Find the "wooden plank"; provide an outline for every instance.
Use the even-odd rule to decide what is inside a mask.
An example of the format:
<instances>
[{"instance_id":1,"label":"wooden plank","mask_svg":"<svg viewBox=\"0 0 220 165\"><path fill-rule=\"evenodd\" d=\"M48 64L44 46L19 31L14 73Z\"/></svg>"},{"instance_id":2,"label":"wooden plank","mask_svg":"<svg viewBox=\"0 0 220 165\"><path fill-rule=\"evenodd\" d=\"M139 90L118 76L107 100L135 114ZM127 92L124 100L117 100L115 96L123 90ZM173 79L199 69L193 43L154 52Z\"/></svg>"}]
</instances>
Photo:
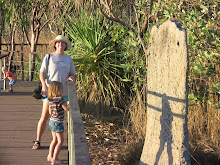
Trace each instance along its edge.
<instances>
[{"instance_id":1,"label":"wooden plank","mask_svg":"<svg viewBox=\"0 0 220 165\"><path fill-rule=\"evenodd\" d=\"M69 134L73 135L68 137L72 139L68 139L69 141L73 141L72 144L70 143L69 154L70 154L69 157L74 160L70 160L70 165L89 165L91 164L90 160L88 147L86 137L84 130L84 127L81 116L80 111L79 105L74 83L72 82L68 82L68 92L70 103L70 110L69 115L70 119L68 121L70 120L70 123L68 125L70 129L70 130Z\"/></svg>"},{"instance_id":2,"label":"wooden plank","mask_svg":"<svg viewBox=\"0 0 220 165\"><path fill-rule=\"evenodd\" d=\"M38 150L32 150L33 142L32 142L36 137L36 133L37 125L41 114L42 102L43 101L34 99L31 95L35 87L14 87L14 94L4 92L0 94L0 126L0 165L15 165L13 164L22 165L27 165L25 164L34 165L47 165L51 163L46 160L49 151L49 147L52 137L49 127L47 122L46 129L42 137L41 144L42 148ZM59 158L65 162L65 164L68 164L67 134L67 125L65 128L64 136L65 140L61 151L59 154ZM23 83L18 83L17 86ZM65 125L68 123L65 120Z\"/></svg>"}]
</instances>

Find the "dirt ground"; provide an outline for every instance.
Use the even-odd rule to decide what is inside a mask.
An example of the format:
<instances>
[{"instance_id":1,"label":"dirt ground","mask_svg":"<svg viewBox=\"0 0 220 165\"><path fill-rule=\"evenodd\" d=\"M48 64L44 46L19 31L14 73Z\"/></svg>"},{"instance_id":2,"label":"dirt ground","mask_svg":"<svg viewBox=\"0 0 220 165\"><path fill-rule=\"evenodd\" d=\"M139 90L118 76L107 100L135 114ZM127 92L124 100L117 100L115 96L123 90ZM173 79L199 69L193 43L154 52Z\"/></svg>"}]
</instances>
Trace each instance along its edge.
<instances>
[{"instance_id":1,"label":"dirt ground","mask_svg":"<svg viewBox=\"0 0 220 165\"><path fill-rule=\"evenodd\" d=\"M143 145L143 141L139 142L135 142L135 138L130 129L128 129L123 125L122 116L114 116L102 119L98 119L91 115L85 113L81 113L84 124L88 144L91 163L93 165L138 165ZM191 146L191 165L220 165L220 156L215 153L206 151L206 148L202 148Z\"/></svg>"},{"instance_id":2,"label":"dirt ground","mask_svg":"<svg viewBox=\"0 0 220 165\"><path fill-rule=\"evenodd\" d=\"M121 116L115 116L108 119L101 120L97 119L96 119L91 115L90 115L83 113L82 116L83 121L86 132L87 139L89 150L90 157L92 165L122 165L129 164L133 165L138 163L136 161L135 163L135 158L139 157L140 153L135 153L135 156L129 156L129 154L133 154L131 147L129 150L129 145L132 140L133 136L132 135L128 130L123 128L123 125ZM124 160L128 158L126 157L129 157L134 160Z\"/></svg>"}]
</instances>

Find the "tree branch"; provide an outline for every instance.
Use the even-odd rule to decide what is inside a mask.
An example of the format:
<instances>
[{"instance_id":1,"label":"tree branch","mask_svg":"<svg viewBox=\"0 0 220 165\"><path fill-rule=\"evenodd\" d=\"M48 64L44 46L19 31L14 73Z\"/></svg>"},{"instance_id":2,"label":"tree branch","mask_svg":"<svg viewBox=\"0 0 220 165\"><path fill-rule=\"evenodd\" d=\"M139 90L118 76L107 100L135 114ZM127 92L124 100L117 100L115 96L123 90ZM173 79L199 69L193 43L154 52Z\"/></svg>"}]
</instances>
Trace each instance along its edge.
<instances>
[{"instance_id":1,"label":"tree branch","mask_svg":"<svg viewBox=\"0 0 220 165\"><path fill-rule=\"evenodd\" d=\"M136 16L137 25L138 29L138 34L140 41L141 44L146 55L147 55L147 51L146 46L144 43L143 39L143 35L141 31L140 24L137 11L136 6L133 0L133 6Z\"/></svg>"},{"instance_id":2,"label":"tree branch","mask_svg":"<svg viewBox=\"0 0 220 165\"><path fill-rule=\"evenodd\" d=\"M27 34L25 26L24 28L23 26L22 30L25 35L25 37L27 41L28 44L31 45L30 42L29 37L28 39L28 34Z\"/></svg>"},{"instance_id":3,"label":"tree branch","mask_svg":"<svg viewBox=\"0 0 220 165\"><path fill-rule=\"evenodd\" d=\"M145 11L144 14L145 18L142 28L141 32L142 30L142 33L146 33L146 32L148 28L148 23L152 12L153 6L153 0L151 0L150 5L150 9L148 14L147 15ZM157 1L159 2L160 0Z\"/></svg>"},{"instance_id":4,"label":"tree branch","mask_svg":"<svg viewBox=\"0 0 220 165\"><path fill-rule=\"evenodd\" d=\"M47 25L52 19L53 19L55 18L51 18L45 22L44 23L39 29L40 32L46 24Z\"/></svg>"},{"instance_id":5,"label":"tree branch","mask_svg":"<svg viewBox=\"0 0 220 165\"><path fill-rule=\"evenodd\" d=\"M102 10L100 5L98 4L96 0L92 1L95 3L102 15L108 19L118 23L128 28L128 29L133 31L134 33L135 31L132 27L128 25L123 21L119 19L119 18L114 15L108 4L105 4L102 0L102 3L108 11L110 16L109 16Z\"/></svg>"}]
</instances>

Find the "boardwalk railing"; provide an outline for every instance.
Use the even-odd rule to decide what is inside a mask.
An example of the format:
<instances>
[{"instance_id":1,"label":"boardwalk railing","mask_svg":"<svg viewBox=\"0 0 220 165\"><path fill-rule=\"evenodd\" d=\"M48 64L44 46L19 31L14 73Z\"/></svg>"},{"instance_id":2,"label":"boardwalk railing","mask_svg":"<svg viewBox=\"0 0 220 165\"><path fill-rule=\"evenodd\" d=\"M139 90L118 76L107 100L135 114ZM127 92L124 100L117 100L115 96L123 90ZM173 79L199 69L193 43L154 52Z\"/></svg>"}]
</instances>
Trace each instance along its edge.
<instances>
[{"instance_id":1,"label":"boardwalk railing","mask_svg":"<svg viewBox=\"0 0 220 165\"><path fill-rule=\"evenodd\" d=\"M90 160L88 147L86 137L84 130L84 127L81 116L80 111L79 105L74 83L72 82L68 82L68 94L69 98L70 110L68 113L68 143L69 161L69 165L89 165L91 164ZM0 71L2 70L2 66L6 66L6 57L7 59L9 54L2 55L4 54L0 54ZM2 80L2 73L0 73L0 94L1 92L1 88L2 84L1 78ZM4 80L4 85L3 89L5 89L6 85Z\"/></svg>"},{"instance_id":2,"label":"boardwalk railing","mask_svg":"<svg viewBox=\"0 0 220 165\"><path fill-rule=\"evenodd\" d=\"M36 71L37 67L39 67L43 58L47 53L45 52L39 52L21 51L16 51L4 50L0 50L0 54L2 52L10 54L12 54L11 60L7 59L7 66L10 67L14 73L18 74L21 80L23 80L28 76L29 81L32 81L32 73L33 75ZM46 45L47 46L49 44L38 44L38 46L42 46L41 47ZM33 70L32 71L32 66L35 65L35 69ZM9 63L11 63L10 66L9 65ZM32 59L35 58L35 60Z\"/></svg>"},{"instance_id":3,"label":"boardwalk railing","mask_svg":"<svg viewBox=\"0 0 220 165\"><path fill-rule=\"evenodd\" d=\"M10 69L9 70L17 75L17 79L23 81L28 78L29 81L31 81L31 75L33 74L38 75L39 68L41 64L43 58L47 53L48 48L47 48L49 44L37 44L38 49L37 49L39 52L22 51L24 46L30 46L27 44L15 44L16 48L14 51L8 50L8 47L10 47L10 44L0 44L0 48L2 47L2 49L0 49L0 69L4 66L5 66ZM6 88L6 81L4 81L3 90L7 89ZM32 55L35 56L36 60L34 61L32 61ZM32 67L34 63L35 64L35 68L33 72L32 70ZM0 72L0 78L2 78L2 74L1 69ZM0 88L1 86L2 88L2 83L0 80ZM9 59L9 56L11 56L11 59ZM1 88L0 89L0 94L1 92ZM10 62L10 66L9 64Z\"/></svg>"},{"instance_id":4,"label":"boardwalk railing","mask_svg":"<svg viewBox=\"0 0 220 165\"><path fill-rule=\"evenodd\" d=\"M68 141L69 161L69 165L89 165L91 164L90 160L88 147L86 137L84 130L84 127L80 113L80 109L79 107L78 100L76 92L74 83L72 82L68 82L68 94L69 98L70 110L68 113Z\"/></svg>"},{"instance_id":5,"label":"boardwalk railing","mask_svg":"<svg viewBox=\"0 0 220 165\"><path fill-rule=\"evenodd\" d=\"M10 56L8 55L10 54L0 54L0 92L1 94L1 89L2 83L1 78L2 80L2 67L5 66L6 61L6 57ZM4 81L3 84L4 82L3 89L7 88L6 87L6 82L4 79ZM4 66L2 60L2 59L4 59Z\"/></svg>"}]
</instances>

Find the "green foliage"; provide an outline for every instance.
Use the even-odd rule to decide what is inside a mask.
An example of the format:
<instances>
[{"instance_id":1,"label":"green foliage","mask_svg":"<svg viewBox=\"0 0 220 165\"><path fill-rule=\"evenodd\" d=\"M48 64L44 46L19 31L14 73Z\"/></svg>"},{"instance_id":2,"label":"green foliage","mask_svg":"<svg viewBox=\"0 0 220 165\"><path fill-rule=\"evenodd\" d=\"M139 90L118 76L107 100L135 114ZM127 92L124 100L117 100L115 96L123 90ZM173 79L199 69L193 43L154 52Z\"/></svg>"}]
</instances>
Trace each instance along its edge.
<instances>
[{"instance_id":1,"label":"green foliage","mask_svg":"<svg viewBox=\"0 0 220 165\"><path fill-rule=\"evenodd\" d=\"M73 48L68 52L72 57L75 63L75 65L78 71L78 79L84 91L84 96L86 100L91 100L91 95L94 100L96 99L103 100L107 104L117 105L122 104L127 101L129 96L128 93L142 88L145 82L146 64L145 54L139 49L136 48L141 46L140 45L139 41L134 32L128 31L125 27L118 25L112 25L97 13L90 13L89 16L82 11L78 16L69 16L62 19L66 26L66 32L73 43ZM103 99L100 99L99 93L102 93Z\"/></svg>"},{"instance_id":2,"label":"green foliage","mask_svg":"<svg viewBox=\"0 0 220 165\"><path fill-rule=\"evenodd\" d=\"M107 104L111 104L115 105L115 98L119 97L121 93L121 86L123 86L123 78L121 77L123 72L121 65L121 61L123 57L120 50L118 48L117 42L121 35L122 34L112 35L114 27L111 27L111 29L107 29L105 25L107 22L98 13L93 13L89 16L82 12L81 12L78 18L74 16L62 18L66 26L66 30L67 34L74 44L73 48L69 52L75 62L75 65L78 71L78 77L80 82L83 86L86 101L92 94L97 98L103 97L104 102ZM102 96L98 96L101 92ZM95 97L91 98L95 100Z\"/></svg>"},{"instance_id":3,"label":"green foliage","mask_svg":"<svg viewBox=\"0 0 220 165\"><path fill-rule=\"evenodd\" d=\"M187 25L188 41L189 46L190 64L190 80L196 80L194 79L201 80L195 84L201 91L190 90L195 93L201 102L208 101L209 99L209 93L212 88L211 83L217 83L219 74L219 54L218 45L220 44L219 39L219 33L217 28L216 30L218 18L213 16L211 20L207 15L215 15L212 11L208 11L206 6L202 5L193 8L192 13L188 13ZM195 81L190 82L195 83Z\"/></svg>"},{"instance_id":4,"label":"green foliage","mask_svg":"<svg viewBox=\"0 0 220 165\"><path fill-rule=\"evenodd\" d=\"M220 48L219 50L220 40L219 24L220 20L220 8L219 4L217 0L211 1L202 1L198 0L190 1L182 1L170 0L161 2L161 8L157 9L155 7L153 11L159 10L159 17L158 22L161 23L166 19L169 18L173 19L174 18L178 20L186 30L188 39L188 47L190 59L190 73L189 71L190 89L191 94L189 97L190 101L193 98L190 96L194 96L194 102L196 101L205 102L209 100L209 93L214 90L212 84L217 84L220 73L219 65L220 63L219 58ZM157 5L154 3L154 7Z\"/></svg>"}]
</instances>

